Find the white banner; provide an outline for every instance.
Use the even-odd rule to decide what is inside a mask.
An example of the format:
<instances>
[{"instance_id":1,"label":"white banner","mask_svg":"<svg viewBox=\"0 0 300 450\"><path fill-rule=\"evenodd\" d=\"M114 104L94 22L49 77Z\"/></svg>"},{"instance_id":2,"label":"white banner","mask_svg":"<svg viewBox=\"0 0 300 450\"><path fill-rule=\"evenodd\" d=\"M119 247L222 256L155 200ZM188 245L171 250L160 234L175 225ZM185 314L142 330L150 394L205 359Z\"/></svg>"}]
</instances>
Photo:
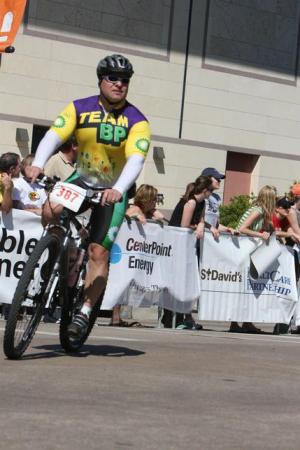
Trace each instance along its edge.
<instances>
[{"instance_id":1,"label":"white banner","mask_svg":"<svg viewBox=\"0 0 300 450\"><path fill-rule=\"evenodd\" d=\"M277 244L269 243L275 249L273 261L268 264L263 273L256 273L253 279L250 274L250 255L261 243L261 239L255 239L244 236L234 237L227 235L221 235L218 241L214 240L210 233L206 233L203 242L200 268L201 292L199 312L199 318L203 320L238 321L245 321L277 323L288 323L295 310L298 299L298 295L295 274L293 249L280 245L280 256L276 252ZM266 253L270 253L269 245L263 244L258 253L261 260L265 246Z\"/></svg>"},{"instance_id":2,"label":"white banner","mask_svg":"<svg viewBox=\"0 0 300 450\"><path fill-rule=\"evenodd\" d=\"M30 254L31 254L43 231L40 217L32 213L20 210L14 209L8 214L0 214L0 281L1 285L0 298L0 303L11 303L16 286L21 276L27 260Z\"/></svg>"},{"instance_id":3,"label":"white banner","mask_svg":"<svg viewBox=\"0 0 300 450\"><path fill-rule=\"evenodd\" d=\"M189 229L174 227L163 227L154 223L148 223L143 225L133 220L130 225L125 221L121 227L112 249L108 283L101 309L110 309L117 304L128 304L136 306L149 306L156 304L178 312L190 312L200 295L199 284L199 276L195 246L196 240L194 235Z\"/></svg>"}]
</instances>

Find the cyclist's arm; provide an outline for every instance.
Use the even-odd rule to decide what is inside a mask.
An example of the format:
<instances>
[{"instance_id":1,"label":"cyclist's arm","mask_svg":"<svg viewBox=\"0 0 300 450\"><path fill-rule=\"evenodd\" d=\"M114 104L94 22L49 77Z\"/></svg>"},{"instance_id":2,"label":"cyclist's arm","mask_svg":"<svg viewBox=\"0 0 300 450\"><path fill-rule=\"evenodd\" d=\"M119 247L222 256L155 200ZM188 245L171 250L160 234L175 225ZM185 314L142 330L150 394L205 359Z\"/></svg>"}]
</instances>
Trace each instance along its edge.
<instances>
[{"instance_id":1,"label":"cyclist's arm","mask_svg":"<svg viewBox=\"0 0 300 450\"><path fill-rule=\"evenodd\" d=\"M115 184L112 188L116 190L122 194L128 190L133 184L139 175L143 167L144 163L144 157L135 153L134 155L130 156L125 165L118 179Z\"/></svg>"},{"instance_id":2,"label":"cyclist's arm","mask_svg":"<svg viewBox=\"0 0 300 450\"><path fill-rule=\"evenodd\" d=\"M113 187L122 194L130 188L139 175L143 167L150 145L150 130L148 122L146 120L142 120L131 127L127 140L125 150L125 154L127 161L118 179Z\"/></svg>"},{"instance_id":3,"label":"cyclist's arm","mask_svg":"<svg viewBox=\"0 0 300 450\"><path fill-rule=\"evenodd\" d=\"M32 166L38 167L42 169L46 162L59 146L63 143L62 139L58 136L56 132L50 129L39 143L34 160L33 161Z\"/></svg>"}]
</instances>

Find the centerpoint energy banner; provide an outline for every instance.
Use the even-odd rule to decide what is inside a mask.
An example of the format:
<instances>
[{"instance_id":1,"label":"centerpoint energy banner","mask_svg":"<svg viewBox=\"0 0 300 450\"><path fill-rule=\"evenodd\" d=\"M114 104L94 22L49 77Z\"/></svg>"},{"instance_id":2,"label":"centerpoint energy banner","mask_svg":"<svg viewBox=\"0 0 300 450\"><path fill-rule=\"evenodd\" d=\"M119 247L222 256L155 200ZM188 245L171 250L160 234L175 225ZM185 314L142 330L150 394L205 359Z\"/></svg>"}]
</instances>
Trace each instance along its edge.
<instances>
[{"instance_id":1,"label":"centerpoint energy banner","mask_svg":"<svg viewBox=\"0 0 300 450\"><path fill-rule=\"evenodd\" d=\"M101 309L110 309L117 304L127 304L135 306L149 306L156 304L175 311L190 312L200 295L199 286L199 277L195 245L196 241L193 233L188 229L167 226L163 227L155 223L148 223L143 225L133 220L130 224L125 221L122 225L111 251L110 264L108 283Z\"/></svg>"},{"instance_id":2,"label":"centerpoint energy banner","mask_svg":"<svg viewBox=\"0 0 300 450\"><path fill-rule=\"evenodd\" d=\"M201 294L199 306L199 318L203 320L238 321L245 321L279 323L288 323L295 310L298 298L293 250L278 243L273 235L267 244L258 239L250 238L245 236L233 237L229 235L222 235L216 242L210 233L206 233L203 241L200 266ZM256 262L257 266L253 267Z\"/></svg>"},{"instance_id":3,"label":"centerpoint energy banner","mask_svg":"<svg viewBox=\"0 0 300 450\"><path fill-rule=\"evenodd\" d=\"M1 286L0 299L0 303L11 303L16 286L23 272L27 260L41 236L43 229L42 229L40 217L32 213L14 209L8 214L0 214L0 280Z\"/></svg>"}]
</instances>

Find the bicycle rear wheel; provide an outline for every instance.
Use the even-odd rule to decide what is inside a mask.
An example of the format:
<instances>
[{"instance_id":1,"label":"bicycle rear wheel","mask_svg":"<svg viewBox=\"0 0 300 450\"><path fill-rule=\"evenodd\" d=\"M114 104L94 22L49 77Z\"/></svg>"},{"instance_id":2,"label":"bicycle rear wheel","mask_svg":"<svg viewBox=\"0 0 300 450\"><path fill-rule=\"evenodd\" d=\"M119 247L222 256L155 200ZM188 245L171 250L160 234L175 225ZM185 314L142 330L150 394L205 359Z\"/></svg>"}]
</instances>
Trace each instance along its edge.
<instances>
[{"instance_id":1,"label":"bicycle rear wheel","mask_svg":"<svg viewBox=\"0 0 300 450\"><path fill-rule=\"evenodd\" d=\"M94 306L90 316L89 325L86 334L79 339L70 338L68 332L68 328L74 317L81 309L83 301L83 295L86 272L86 264L83 264L75 287L69 289L68 294L64 296L64 300L61 311L60 332L60 341L63 348L67 353L78 352L87 339L96 321L103 297L103 295L101 295Z\"/></svg>"},{"instance_id":2,"label":"bicycle rear wheel","mask_svg":"<svg viewBox=\"0 0 300 450\"><path fill-rule=\"evenodd\" d=\"M41 320L46 302L50 293L53 282L58 280L54 273L60 268L58 266L54 272L54 267L58 258L61 244L59 238L53 234L47 234L38 242L26 265L21 278L17 286L13 299L5 329L3 346L5 355L10 359L17 359L21 357L30 343ZM30 310L31 314L26 312Z\"/></svg>"}]
</instances>

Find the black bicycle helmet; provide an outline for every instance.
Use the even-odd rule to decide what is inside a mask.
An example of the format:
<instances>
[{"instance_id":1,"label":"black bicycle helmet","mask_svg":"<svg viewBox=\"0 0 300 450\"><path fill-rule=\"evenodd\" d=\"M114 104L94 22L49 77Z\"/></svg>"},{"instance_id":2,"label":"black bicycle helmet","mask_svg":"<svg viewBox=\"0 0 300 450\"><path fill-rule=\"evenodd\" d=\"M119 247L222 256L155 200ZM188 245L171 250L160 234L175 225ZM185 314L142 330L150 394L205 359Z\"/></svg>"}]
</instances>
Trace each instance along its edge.
<instances>
[{"instance_id":1,"label":"black bicycle helmet","mask_svg":"<svg viewBox=\"0 0 300 450\"><path fill-rule=\"evenodd\" d=\"M125 77L131 78L134 72L132 65L129 60L125 57L119 54L113 54L106 57L99 62L97 68L97 73L98 79L106 75L115 74L120 74Z\"/></svg>"}]
</instances>

